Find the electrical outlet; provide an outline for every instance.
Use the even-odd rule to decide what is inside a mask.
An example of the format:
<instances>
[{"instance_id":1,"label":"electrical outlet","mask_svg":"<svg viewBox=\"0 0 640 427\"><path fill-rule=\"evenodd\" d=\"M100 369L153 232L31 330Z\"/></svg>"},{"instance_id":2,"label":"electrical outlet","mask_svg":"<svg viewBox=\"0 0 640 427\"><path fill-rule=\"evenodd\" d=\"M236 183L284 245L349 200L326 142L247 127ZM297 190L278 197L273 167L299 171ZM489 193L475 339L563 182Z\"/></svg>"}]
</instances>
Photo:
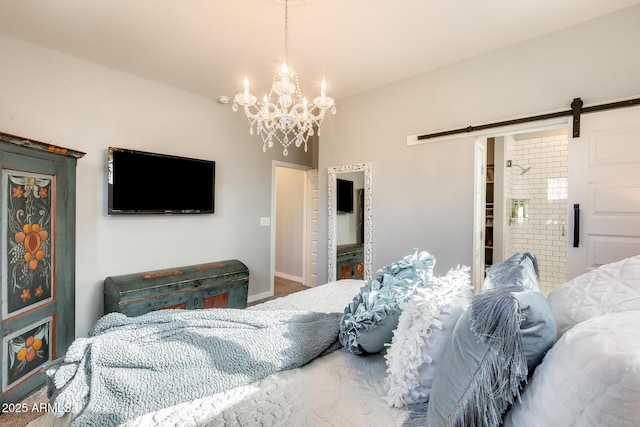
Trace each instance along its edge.
<instances>
[{"instance_id":1,"label":"electrical outlet","mask_svg":"<svg viewBox=\"0 0 640 427\"><path fill-rule=\"evenodd\" d=\"M270 217L260 217L260 226L270 226Z\"/></svg>"}]
</instances>

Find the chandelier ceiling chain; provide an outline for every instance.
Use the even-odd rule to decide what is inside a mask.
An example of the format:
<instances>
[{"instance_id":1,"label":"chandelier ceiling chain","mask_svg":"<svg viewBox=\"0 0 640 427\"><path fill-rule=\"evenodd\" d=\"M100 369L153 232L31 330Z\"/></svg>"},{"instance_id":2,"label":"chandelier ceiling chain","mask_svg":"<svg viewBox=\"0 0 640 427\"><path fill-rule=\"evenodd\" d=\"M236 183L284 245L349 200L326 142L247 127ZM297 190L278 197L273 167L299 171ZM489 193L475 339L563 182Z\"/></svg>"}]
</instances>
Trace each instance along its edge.
<instances>
[{"instance_id":1,"label":"chandelier ceiling chain","mask_svg":"<svg viewBox=\"0 0 640 427\"><path fill-rule=\"evenodd\" d=\"M263 152L272 147L275 141L280 143L283 147L283 155L288 156L288 148L293 142L297 148L303 144L306 153L308 139L315 134L315 128L320 136L320 127L328 108L335 116L336 110L334 99L326 95L326 81L322 79L320 96L315 98L310 104L306 98L302 96L297 75L289 70L286 62L288 58L288 0L285 1L284 36L284 61L279 72L274 76L271 89L261 102L249 92L249 82L248 77L243 78L244 91L236 95L232 107L233 111L238 111L239 106L242 106L250 124L250 134L254 135L254 128L263 141Z\"/></svg>"},{"instance_id":2,"label":"chandelier ceiling chain","mask_svg":"<svg viewBox=\"0 0 640 427\"><path fill-rule=\"evenodd\" d=\"M288 57L288 0L285 0L285 5L284 36L284 56L285 64Z\"/></svg>"}]
</instances>

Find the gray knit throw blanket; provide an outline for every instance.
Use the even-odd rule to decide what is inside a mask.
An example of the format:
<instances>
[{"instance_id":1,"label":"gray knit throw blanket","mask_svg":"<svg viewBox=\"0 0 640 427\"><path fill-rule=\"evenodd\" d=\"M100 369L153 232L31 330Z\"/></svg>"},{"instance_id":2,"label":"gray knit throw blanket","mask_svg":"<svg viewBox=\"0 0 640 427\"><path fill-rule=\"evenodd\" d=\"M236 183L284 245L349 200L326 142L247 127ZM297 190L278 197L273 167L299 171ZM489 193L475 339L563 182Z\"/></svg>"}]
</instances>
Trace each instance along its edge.
<instances>
[{"instance_id":1,"label":"gray knit throw blanket","mask_svg":"<svg viewBox=\"0 0 640 427\"><path fill-rule=\"evenodd\" d=\"M88 338L79 338L74 341L64 358L53 362L46 371L50 400L58 410L57 417L71 412L73 426L103 426L117 425L140 415L183 402L213 394L251 383L277 372L302 366L319 356L339 348L338 337L340 313L329 314L298 311L253 311L234 309L211 309L207 310L169 310L154 312L138 317L127 317L118 313L111 313L99 320Z\"/></svg>"}]
</instances>

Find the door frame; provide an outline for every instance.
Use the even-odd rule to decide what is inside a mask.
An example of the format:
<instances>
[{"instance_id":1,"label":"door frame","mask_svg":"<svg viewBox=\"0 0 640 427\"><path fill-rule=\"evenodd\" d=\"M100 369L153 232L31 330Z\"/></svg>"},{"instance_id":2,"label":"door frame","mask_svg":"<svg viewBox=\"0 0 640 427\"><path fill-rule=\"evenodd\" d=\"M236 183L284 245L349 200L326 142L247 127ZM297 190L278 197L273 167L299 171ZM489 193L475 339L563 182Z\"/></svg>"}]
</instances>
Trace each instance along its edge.
<instances>
[{"instance_id":1,"label":"door frame","mask_svg":"<svg viewBox=\"0 0 640 427\"><path fill-rule=\"evenodd\" d=\"M486 212L486 167L487 137L477 137L474 143L474 202L473 225L473 245L472 278L472 285L476 293L480 290L484 278L485 262L485 234Z\"/></svg>"},{"instance_id":2,"label":"door frame","mask_svg":"<svg viewBox=\"0 0 640 427\"><path fill-rule=\"evenodd\" d=\"M484 272L484 250L478 252L477 250L480 245L484 246L484 240L486 216L484 199L484 195L486 179L486 142L487 138L498 137L563 128L571 128L572 118L563 117L495 128L489 130L473 132L471 134L476 137L474 149L474 208L472 262L473 269L472 274L472 284L476 292L479 290L483 280L484 274L479 274L477 270L479 265ZM484 144L484 150L479 149L478 146ZM483 160L476 158L478 156L484 156Z\"/></svg>"},{"instance_id":3,"label":"door frame","mask_svg":"<svg viewBox=\"0 0 640 427\"><path fill-rule=\"evenodd\" d=\"M306 236L308 227L307 220L307 210L308 180L307 173L313 167L273 160L272 161L271 194L270 249L270 278L269 276L270 286L269 293L273 296L275 292L274 280L275 274L276 248L276 168L286 168L298 170L304 172L304 179L305 183L302 197L303 201L303 227L302 231L303 237L302 277L306 279L307 240Z\"/></svg>"}]
</instances>

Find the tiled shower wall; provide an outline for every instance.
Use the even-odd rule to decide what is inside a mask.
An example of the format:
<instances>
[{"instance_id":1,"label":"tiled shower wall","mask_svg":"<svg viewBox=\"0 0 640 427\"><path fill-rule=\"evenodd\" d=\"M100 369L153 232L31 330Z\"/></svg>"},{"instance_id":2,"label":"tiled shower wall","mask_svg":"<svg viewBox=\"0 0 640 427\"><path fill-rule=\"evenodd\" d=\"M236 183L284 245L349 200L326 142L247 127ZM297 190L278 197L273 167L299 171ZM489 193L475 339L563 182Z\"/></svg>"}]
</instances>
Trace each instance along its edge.
<instances>
[{"instance_id":1,"label":"tiled shower wall","mask_svg":"<svg viewBox=\"0 0 640 427\"><path fill-rule=\"evenodd\" d=\"M517 252L530 251L536 255L540 271L540 291L546 295L555 288L566 281L567 212L567 150L568 138L566 129L542 132L534 134L520 135L505 139L505 158L524 168L532 168L527 172L521 175L522 169L516 166L505 169L505 186L507 221L504 234L505 254L509 255ZM526 217L520 220L511 218L513 200L523 200Z\"/></svg>"}]
</instances>

